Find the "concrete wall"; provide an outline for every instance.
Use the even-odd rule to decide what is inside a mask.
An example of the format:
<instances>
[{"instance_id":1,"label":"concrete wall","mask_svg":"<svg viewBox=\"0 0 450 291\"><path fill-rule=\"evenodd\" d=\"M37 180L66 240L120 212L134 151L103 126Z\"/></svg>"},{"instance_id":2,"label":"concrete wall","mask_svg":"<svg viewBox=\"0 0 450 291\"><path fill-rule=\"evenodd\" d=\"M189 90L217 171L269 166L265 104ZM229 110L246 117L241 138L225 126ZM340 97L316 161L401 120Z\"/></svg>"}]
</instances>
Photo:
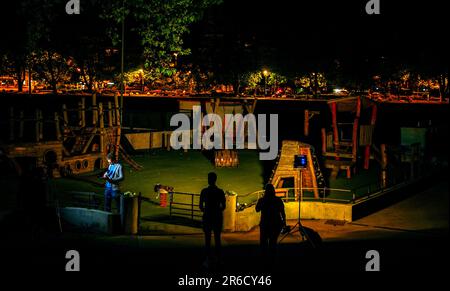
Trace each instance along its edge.
<instances>
[{"instance_id":1,"label":"concrete wall","mask_svg":"<svg viewBox=\"0 0 450 291\"><path fill-rule=\"evenodd\" d=\"M135 150L149 149L151 146L150 132L145 132L143 133L129 133L125 134L125 136L128 140Z\"/></svg>"},{"instance_id":2,"label":"concrete wall","mask_svg":"<svg viewBox=\"0 0 450 291\"><path fill-rule=\"evenodd\" d=\"M118 214L112 214L112 213L99 210L82 208L72 207L65 207L60 209L61 213L61 217L63 221L77 227L86 228L94 232L98 232L112 234L117 228L117 223L120 223L120 218Z\"/></svg>"},{"instance_id":3,"label":"concrete wall","mask_svg":"<svg viewBox=\"0 0 450 291\"><path fill-rule=\"evenodd\" d=\"M345 204L314 202L307 202L303 201L301 204L301 219L326 219L341 220L351 222L352 220L352 205ZM242 211L234 212L235 218L235 231L240 231L244 232L250 230L258 225L260 220L260 213L256 213L255 206L252 206ZM286 218L289 220L293 220L298 219L298 202L287 202L285 205ZM224 231L233 231L229 228Z\"/></svg>"},{"instance_id":4,"label":"concrete wall","mask_svg":"<svg viewBox=\"0 0 450 291\"><path fill-rule=\"evenodd\" d=\"M300 207L301 205L301 219L326 219L341 220L349 222L353 221L352 220L352 205L348 204L329 203L302 201ZM285 210L287 219L298 219L298 202L289 202L285 204Z\"/></svg>"},{"instance_id":5,"label":"concrete wall","mask_svg":"<svg viewBox=\"0 0 450 291\"><path fill-rule=\"evenodd\" d=\"M159 131L155 132L151 132L129 133L125 134L125 136L128 140L135 150L140 150L153 149L162 148L168 140L164 141L171 133L171 131Z\"/></svg>"},{"instance_id":6,"label":"concrete wall","mask_svg":"<svg viewBox=\"0 0 450 291\"><path fill-rule=\"evenodd\" d=\"M226 195L226 207L223 214L224 216L223 226L223 230L226 232L234 232L236 227L236 203L237 195Z\"/></svg>"},{"instance_id":7,"label":"concrete wall","mask_svg":"<svg viewBox=\"0 0 450 291\"><path fill-rule=\"evenodd\" d=\"M235 212L236 217L235 222L236 220L236 224L235 231L241 232L239 231L245 232L250 230L258 225L259 225L260 219L260 213L255 212L255 206L251 206L243 210L244 211Z\"/></svg>"}]
</instances>

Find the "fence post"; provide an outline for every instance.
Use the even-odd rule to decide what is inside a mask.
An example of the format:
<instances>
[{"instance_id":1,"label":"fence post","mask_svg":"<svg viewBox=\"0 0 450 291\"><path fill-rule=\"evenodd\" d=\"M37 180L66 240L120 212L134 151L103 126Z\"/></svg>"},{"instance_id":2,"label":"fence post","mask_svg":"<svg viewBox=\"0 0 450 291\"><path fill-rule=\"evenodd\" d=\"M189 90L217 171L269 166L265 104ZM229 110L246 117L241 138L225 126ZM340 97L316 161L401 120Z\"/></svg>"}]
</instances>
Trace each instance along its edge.
<instances>
[{"instance_id":1,"label":"fence post","mask_svg":"<svg viewBox=\"0 0 450 291\"><path fill-rule=\"evenodd\" d=\"M138 219L137 223L138 235L140 232L140 222L141 208L142 194L143 193L139 192L138 197L138 208L137 212L138 210L137 221Z\"/></svg>"},{"instance_id":2,"label":"fence post","mask_svg":"<svg viewBox=\"0 0 450 291\"><path fill-rule=\"evenodd\" d=\"M194 217L194 194L191 194L191 218L193 221Z\"/></svg>"},{"instance_id":3,"label":"fence post","mask_svg":"<svg viewBox=\"0 0 450 291\"><path fill-rule=\"evenodd\" d=\"M173 197L173 193L170 198L169 205L169 216L172 217L172 209Z\"/></svg>"}]
</instances>

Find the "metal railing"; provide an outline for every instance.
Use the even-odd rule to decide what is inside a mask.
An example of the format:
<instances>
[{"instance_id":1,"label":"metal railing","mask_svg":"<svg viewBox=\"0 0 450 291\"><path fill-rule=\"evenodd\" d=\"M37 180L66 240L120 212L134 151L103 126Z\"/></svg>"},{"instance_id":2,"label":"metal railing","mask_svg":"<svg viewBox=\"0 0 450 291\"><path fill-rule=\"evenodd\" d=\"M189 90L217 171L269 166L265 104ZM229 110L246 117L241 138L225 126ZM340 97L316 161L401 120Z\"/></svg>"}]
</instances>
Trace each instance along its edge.
<instances>
[{"instance_id":1,"label":"metal railing","mask_svg":"<svg viewBox=\"0 0 450 291\"><path fill-rule=\"evenodd\" d=\"M384 186L379 182L376 182L362 185L352 189L326 188L328 187L317 188L310 187L298 188L277 188L276 191L281 199L285 202L297 201L296 191L298 191L300 197L300 201L306 201L327 203L328 202L346 204L353 204L403 186L412 182L414 180L403 180L396 183L389 183ZM264 190L261 190L253 192L247 194L238 196L238 205L245 205L245 207L238 207L238 209L249 207L256 204L257 200L264 195ZM314 197L314 190L318 190L320 198ZM335 196L344 194L348 198L339 198ZM284 192L284 196L279 194Z\"/></svg>"},{"instance_id":2,"label":"metal railing","mask_svg":"<svg viewBox=\"0 0 450 291\"><path fill-rule=\"evenodd\" d=\"M177 192L171 192L167 195L169 195L169 209L170 217L175 216L189 217L193 220L196 218L202 218L201 212L199 208L199 202L200 194L195 193ZM176 201L177 196L180 197L188 197L180 201Z\"/></svg>"},{"instance_id":3,"label":"metal railing","mask_svg":"<svg viewBox=\"0 0 450 291\"><path fill-rule=\"evenodd\" d=\"M384 193L397 189L417 181L417 179L405 179L397 181L396 183L389 183L384 186L379 182L363 185L353 189L354 194L355 192L352 203L356 203L361 202L370 198L372 198ZM360 194L363 190L364 194ZM358 193L359 191L359 194L355 194Z\"/></svg>"},{"instance_id":4,"label":"metal railing","mask_svg":"<svg viewBox=\"0 0 450 291\"><path fill-rule=\"evenodd\" d=\"M354 198L353 191L348 189L343 189L323 187L305 187L301 188L276 188L277 195L285 202L297 201L297 197L294 193L299 193L300 199L302 201L316 201L326 203L326 202L345 203L351 203ZM237 198L238 205L245 205L248 207L256 203L258 199L264 195L264 190L257 191L242 195L239 195ZM333 198L327 197L331 195L336 193L351 193L351 198L346 199L340 198ZM320 193L318 198L314 197L314 191L316 190Z\"/></svg>"},{"instance_id":5,"label":"metal railing","mask_svg":"<svg viewBox=\"0 0 450 291\"><path fill-rule=\"evenodd\" d=\"M381 183L382 182L375 182L366 184L353 188L353 192L355 197L355 199L364 197L369 196L374 193L381 191L388 187L383 187Z\"/></svg>"}]
</instances>

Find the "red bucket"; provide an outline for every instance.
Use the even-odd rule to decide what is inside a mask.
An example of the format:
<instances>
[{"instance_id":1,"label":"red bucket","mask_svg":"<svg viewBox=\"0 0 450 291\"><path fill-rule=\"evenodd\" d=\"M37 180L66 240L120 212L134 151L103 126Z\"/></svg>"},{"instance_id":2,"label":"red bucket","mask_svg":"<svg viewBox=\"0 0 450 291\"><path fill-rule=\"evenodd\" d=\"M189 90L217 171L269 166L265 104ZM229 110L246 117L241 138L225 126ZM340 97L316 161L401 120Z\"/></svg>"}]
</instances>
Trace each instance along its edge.
<instances>
[{"instance_id":1,"label":"red bucket","mask_svg":"<svg viewBox=\"0 0 450 291\"><path fill-rule=\"evenodd\" d=\"M160 193L160 206L163 207L167 207L167 193Z\"/></svg>"}]
</instances>

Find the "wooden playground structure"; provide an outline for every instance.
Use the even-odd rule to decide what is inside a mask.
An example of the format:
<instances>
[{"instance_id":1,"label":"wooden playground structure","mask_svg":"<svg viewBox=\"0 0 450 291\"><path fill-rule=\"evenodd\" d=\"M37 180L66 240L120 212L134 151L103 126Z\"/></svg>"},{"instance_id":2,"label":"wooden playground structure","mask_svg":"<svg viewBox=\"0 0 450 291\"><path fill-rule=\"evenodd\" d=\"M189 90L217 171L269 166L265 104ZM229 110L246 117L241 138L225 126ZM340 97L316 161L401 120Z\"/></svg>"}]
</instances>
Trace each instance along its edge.
<instances>
[{"instance_id":1,"label":"wooden playground structure","mask_svg":"<svg viewBox=\"0 0 450 291\"><path fill-rule=\"evenodd\" d=\"M362 104L361 97L352 97L348 98L338 99L328 102L331 113L331 132L324 128L321 129L322 144L322 156L326 158L324 166L331 170L331 178L335 178L341 170L345 170L347 178L351 178L352 174L355 173L359 147L364 147L364 169L368 169L371 155L370 150L373 144L373 134L376 122L377 112L377 105L374 103L370 104L371 112L370 120L369 124L362 125L360 121ZM340 114L346 115L347 120L340 120ZM351 115L353 120L348 120Z\"/></svg>"},{"instance_id":2,"label":"wooden playground structure","mask_svg":"<svg viewBox=\"0 0 450 291\"><path fill-rule=\"evenodd\" d=\"M319 187L324 187L322 174L319 166L317 162L317 158L311 145L297 141L290 141L286 140L282 142L282 147L279 154L276 165L273 170L272 175L268 182L275 186L277 196L289 197L289 189L294 189L295 200L301 199L300 189L312 190L315 198L319 198ZM307 162L307 167L303 170L294 167L294 160L296 155L302 155L306 156Z\"/></svg>"},{"instance_id":3,"label":"wooden playground structure","mask_svg":"<svg viewBox=\"0 0 450 291\"><path fill-rule=\"evenodd\" d=\"M45 120L41 109L35 109L35 117L25 117L24 111L20 110L17 117L13 106L9 110L9 142L1 146L9 158L20 159L26 158L34 161L36 167L45 167L54 177L91 172L97 169L107 168L106 154L112 152L136 170L143 168L128 155L120 144L121 136L121 114L117 95L114 96L114 103L108 102L106 106L101 102L97 103L97 97L95 92L92 96L92 102L90 107L86 107L86 98L82 96L76 108L68 108L64 103L60 112L55 112L51 119ZM24 132L29 129L34 126L34 140L24 142ZM51 123L54 127L54 134L48 134L46 138L44 131L44 123Z\"/></svg>"},{"instance_id":4,"label":"wooden playground structure","mask_svg":"<svg viewBox=\"0 0 450 291\"><path fill-rule=\"evenodd\" d=\"M79 95L77 105L69 107L63 103L60 110L44 118L42 109L35 109L34 114L25 116L25 111L20 108L9 107L8 142L0 146L9 157L17 159L33 159L36 167L47 167L55 178L64 175L88 173L107 166L105 158L107 153L112 152L124 162L129 164L134 170L143 168L131 158L121 144L122 134L134 147L140 142L149 144L144 148L169 148L170 131L137 133L133 132L124 134L121 122L121 112L119 104L118 95L103 97L102 102L97 102L97 96L95 93L88 97ZM321 193L319 189L326 186L321 169L331 169L331 179L336 178L340 171L345 171L348 179L355 173L359 154L363 157L362 168L368 169L371 157L379 162L385 178L389 162L395 158L387 158L389 152L384 145L374 146L373 136L377 115L377 103L370 101L363 103L362 97L347 97L327 100L331 114L330 127L321 127L321 148L317 153L312 146L296 141L284 141L270 182L277 188L284 188L289 175L294 181L291 188L299 188L300 183L297 169L293 169L293 160L295 155L303 154L308 156L308 169L304 172L302 187L314 189L314 196L318 197ZM193 104L202 106L202 114L215 113L224 118L224 114L235 114L254 113L258 99L226 100L219 98L183 101L186 112L191 112ZM237 150L232 149L214 150L212 163L217 167L238 167L240 162ZM305 109L303 129L306 138L310 133L310 119L318 115L324 116L325 112ZM320 163L317 157L320 153L324 163ZM222 126L223 134L228 129ZM295 198L299 195L296 189ZM88 105L86 99L91 99ZM183 112L183 105L179 110ZM414 162L419 159L415 157Z\"/></svg>"}]
</instances>

